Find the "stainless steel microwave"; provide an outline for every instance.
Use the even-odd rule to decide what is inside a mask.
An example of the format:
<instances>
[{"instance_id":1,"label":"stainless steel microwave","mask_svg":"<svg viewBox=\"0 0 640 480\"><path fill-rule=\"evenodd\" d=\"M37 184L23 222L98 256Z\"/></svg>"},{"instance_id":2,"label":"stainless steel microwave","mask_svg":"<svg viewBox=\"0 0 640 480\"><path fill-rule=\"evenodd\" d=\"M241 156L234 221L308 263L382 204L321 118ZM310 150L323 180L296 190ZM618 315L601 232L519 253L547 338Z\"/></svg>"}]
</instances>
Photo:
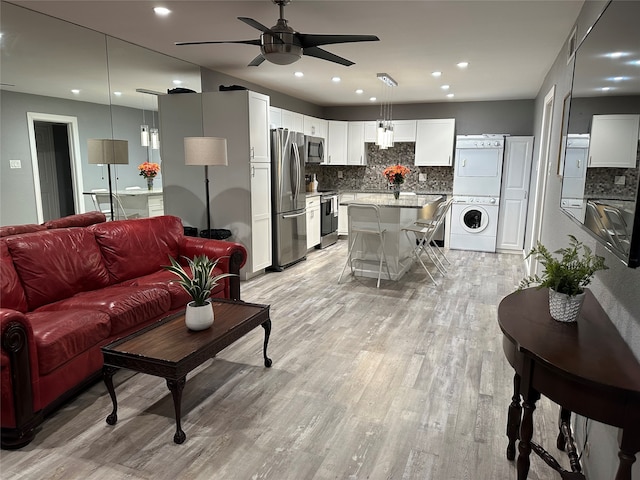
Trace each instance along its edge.
<instances>
[{"instance_id":1,"label":"stainless steel microwave","mask_svg":"<svg viewBox=\"0 0 640 480\"><path fill-rule=\"evenodd\" d=\"M305 163L317 164L324 163L325 157L325 140L324 138L305 135L304 158Z\"/></svg>"}]
</instances>

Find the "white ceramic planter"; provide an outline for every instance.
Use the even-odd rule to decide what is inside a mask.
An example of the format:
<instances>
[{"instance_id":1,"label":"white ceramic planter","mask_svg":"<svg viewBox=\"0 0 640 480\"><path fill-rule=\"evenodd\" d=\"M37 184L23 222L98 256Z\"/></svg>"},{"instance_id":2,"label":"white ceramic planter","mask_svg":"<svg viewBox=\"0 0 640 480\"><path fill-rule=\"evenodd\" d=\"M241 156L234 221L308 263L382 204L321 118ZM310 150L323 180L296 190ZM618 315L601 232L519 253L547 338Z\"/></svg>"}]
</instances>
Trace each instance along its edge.
<instances>
[{"instance_id":1,"label":"white ceramic planter","mask_svg":"<svg viewBox=\"0 0 640 480\"><path fill-rule=\"evenodd\" d=\"M214 321L214 310L211 302L209 301L203 306L195 306L192 301L188 303L185 314L185 323L188 329L195 331L204 330L212 326Z\"/></svg>"},{"instance_id":2,"label":"white ceramic planter","mask_svg":"<svg viewBox=\"0 0 640 480\"><path fill-rule=\"evenodd\" d=\"M549 307L551 316L556 320L563 322L574 322L576 321L585 298L586 294L585 292L574 296L570 296L562 293L557 292L550 288L549 289Z\"/></svg>"}]
</instances>

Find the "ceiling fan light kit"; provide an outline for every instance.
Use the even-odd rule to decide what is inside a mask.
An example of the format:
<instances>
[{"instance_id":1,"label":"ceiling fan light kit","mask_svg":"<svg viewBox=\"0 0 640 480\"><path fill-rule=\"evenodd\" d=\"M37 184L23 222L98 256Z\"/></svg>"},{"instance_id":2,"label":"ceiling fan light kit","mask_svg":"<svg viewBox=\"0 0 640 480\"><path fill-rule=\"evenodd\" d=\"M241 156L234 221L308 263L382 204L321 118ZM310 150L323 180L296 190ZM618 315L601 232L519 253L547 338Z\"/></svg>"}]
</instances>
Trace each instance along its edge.
<instances>
[{"instance_id":1,"label":"ceiling fan light kit","mask_svg":"<svg viewBox=\"0 0 640 480\"><path fill-rule=\"evenodd\" d=\"M304 55L310 56L347 66L351 66L355 63L318 47L322 45L372 41L379 41L379 37L372 35L332 35L302 34L289 27L287 21L284 17L284 7L289 4L292 0L272 0L273 3L279 6L280 16L275 26L269 28L253 19L246 17L236 17L241 21L263 33L258 40L219 41L176 42L177 45L219 44L224 43L246 44L260 46L261 53L250 62L247 66L258 66L266 60L277 65L286 65L294 63Z\"/></svg>"}]
</instances>

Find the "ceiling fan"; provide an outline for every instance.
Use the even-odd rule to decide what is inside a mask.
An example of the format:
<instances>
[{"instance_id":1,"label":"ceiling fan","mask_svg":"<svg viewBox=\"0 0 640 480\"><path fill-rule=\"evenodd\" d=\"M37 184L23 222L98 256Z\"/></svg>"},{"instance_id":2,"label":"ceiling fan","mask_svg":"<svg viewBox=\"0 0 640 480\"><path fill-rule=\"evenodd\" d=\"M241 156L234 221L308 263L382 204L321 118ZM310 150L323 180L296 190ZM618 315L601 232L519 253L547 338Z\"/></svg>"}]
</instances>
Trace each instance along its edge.
<instances>
[{"instance_id":1,"label":"ceiling fan","mask_svg":"<svg viewBox=\"0 0 640 480\"><path fill-rule=\"evenodd\" d=\"M269 28L249 17L237 17L241 21L262 32L259 40L221 41L176 42L175 45L187 45L233 43L255 45L260 46L261 53L250 62L248 66L258 66L266 60L272 63L280 65L287 65L298 61L303 54L347 66L351 66L355 63L318 47L324 45L343 43L371 41L380 41L376 35L328 35L306 34L299 33L289 27L287 21L284 17L284 7L289 4L292 0L272 0L273 3L279 5L280 16L275 26Z\"/></svg>"}]
</instances>

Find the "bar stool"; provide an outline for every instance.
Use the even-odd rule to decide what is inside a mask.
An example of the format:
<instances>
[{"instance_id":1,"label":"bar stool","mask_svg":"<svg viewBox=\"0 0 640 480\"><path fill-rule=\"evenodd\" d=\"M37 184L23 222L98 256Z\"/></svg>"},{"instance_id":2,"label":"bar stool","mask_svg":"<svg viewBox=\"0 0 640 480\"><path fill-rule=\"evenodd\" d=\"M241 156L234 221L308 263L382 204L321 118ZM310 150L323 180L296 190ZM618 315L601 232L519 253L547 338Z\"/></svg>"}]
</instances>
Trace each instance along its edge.
<instances>
[{"instance_id":1,"label":"bar stool","mask_svg":"<svg viewBox=\"0 0 640 480\"><path fill-rule=\"evenodd\" d=\"M438 266L432 257L430 252L424 249L424 246L427 241L429 236L433 236L430 232L433 230L431 226L420 226L416 224L404 227L401 229L405 234L410 244L415 245L411 252L423 268L435 286L438 284L427 267L421 257L421 253L424 252L428 255L434 265ZM413 235L413 239L410 234L411 232Z\"/></svg>"},{"instance_id":2,"label":"bar stool","mask_svg":"<svg viewBox=\"0 0 640 480\"><path fill-rule=\"evenodd\" d=\"M380 211L378 205L352 203L348 205L349 231L349 247L346 261L344 265L338 281L339 284L347 266L349 264L352 276L354 272L353 262L364 260L361 258L354 258L354 248L359 238L367 236L374 236L378 237L380 243L379 248L379 269L376 288L379 288L380 284L383 263L385 264L389 280L391 277L384 247L386 229L382 228L380 220Z\"/></svg>"},{"instance_id":3,"label":"bar stool","mask_svg":"<svg viewBox=\"0 0 640 480\"><path fill-rule=\"evenodd\" d=\"M446 272L445 262L450 265L451 263L446 256L441 248L435 243L434 238L438 230L443 223L450 208L453 201L453 196L447 200L439 204L432 218L428 219L418 219L415 224L422 227L427 227L432 228L431 237L426 245L436 258L436 265L441 272L442 273Z\"/></svg>"}]
</instances>

